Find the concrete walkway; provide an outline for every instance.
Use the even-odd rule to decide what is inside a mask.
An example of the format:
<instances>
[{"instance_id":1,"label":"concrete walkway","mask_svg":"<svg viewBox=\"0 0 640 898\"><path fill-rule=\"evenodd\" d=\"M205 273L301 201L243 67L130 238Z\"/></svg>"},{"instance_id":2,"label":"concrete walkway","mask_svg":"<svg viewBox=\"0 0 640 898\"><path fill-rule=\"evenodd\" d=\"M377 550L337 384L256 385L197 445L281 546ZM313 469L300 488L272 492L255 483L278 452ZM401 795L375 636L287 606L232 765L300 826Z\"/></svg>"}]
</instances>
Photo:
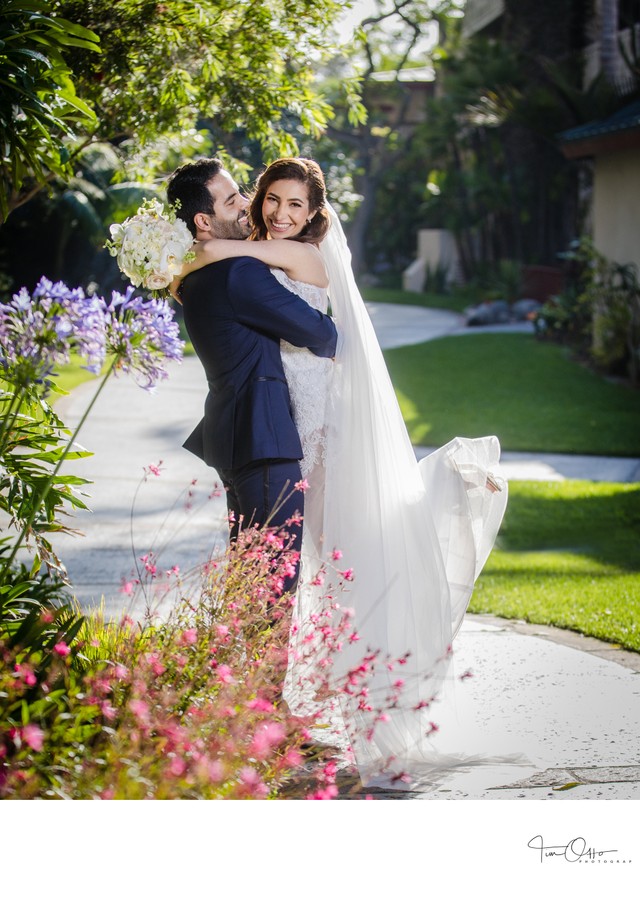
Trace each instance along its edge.
<instances>
[{"instance_id":1,"label":"concrete walkway","mask_svg":"<svg viewBox=\"0 0 640 898\"><path fill-rule=\"evenodd\" d=\"M411 794L397 793L383 797L526 799L640 798L640 656L562 630L469 615L455 643L457 669L473 669L474 677L466 682L457 701L457 719L441 729L473 751L490 754L523 753L530 763L518 768L512 764L462 769ZM152 550L162 571L177 565L184 571L203 561L215 543L225 541L224 499L215 493L215 473L180 447L201 414L205 391L204 377L198 359L188 358L170 369L170 377L151 395L126 378L113 379L99 399L81 434L81 442L95 455L69 467L93 482L87 489L90 513L79 513L73 523L85 536L59 537L55 543L68 568L79 601L87 608L103 602L108 613L119 614L129 603L120 586L134 576L139 557ZM502 468L507 479L554 479L573 478L630 482L640 479L640 460L505 453ZM382 346L400 346L461 332L460 315L418 308L377 304L369 309ZM86 382L58 403L57 410L69 427L78 421L96 387ZM143 471L162 462L159 477ZM581 785L559 791L553 787L571 782ZM500 330L523 329L517 324Z\"/></svg>"}]
</instances>

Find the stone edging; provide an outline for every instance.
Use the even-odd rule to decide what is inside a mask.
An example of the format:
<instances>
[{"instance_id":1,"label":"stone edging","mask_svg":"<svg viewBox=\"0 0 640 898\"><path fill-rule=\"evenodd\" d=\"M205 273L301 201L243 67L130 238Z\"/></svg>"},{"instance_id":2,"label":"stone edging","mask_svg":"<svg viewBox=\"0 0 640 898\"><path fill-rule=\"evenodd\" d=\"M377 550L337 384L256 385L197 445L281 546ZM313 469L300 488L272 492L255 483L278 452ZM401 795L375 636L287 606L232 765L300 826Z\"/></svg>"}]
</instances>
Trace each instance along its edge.
<instances>
[{"instance_id":1,"label":"stone edging","mask_svg":"<svg viewBox=\"0 0 640 898\"><path fill-rule=\"evenodd\" d=\"M467 614L468 619L481 624L484 623L523 635L539 637L580 651L586 652L602 659L615 662L626 668L640 673L640 653L627 650L615 644L603 641L572 631L546 625L529 623L521 620L502 618L487 614Z\"/></svg>"}]
</instances>

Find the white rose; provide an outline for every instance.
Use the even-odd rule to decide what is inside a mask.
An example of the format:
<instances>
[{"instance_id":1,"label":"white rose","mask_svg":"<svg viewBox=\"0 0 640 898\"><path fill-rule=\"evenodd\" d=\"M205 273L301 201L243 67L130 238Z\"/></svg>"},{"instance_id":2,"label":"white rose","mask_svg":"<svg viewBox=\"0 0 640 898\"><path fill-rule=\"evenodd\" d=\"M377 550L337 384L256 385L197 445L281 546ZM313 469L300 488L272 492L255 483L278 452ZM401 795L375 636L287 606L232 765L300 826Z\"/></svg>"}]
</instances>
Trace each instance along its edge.
<instances>
[{"instance_id":1,"label":"white rose","mask_svg":"<svg viewBox=\"0 0 640 898\"><path fill-rule=\"evenodd\" d=\"M151 290L160 290L168 287L171 282L172 277L156 271L152 271L144 280L144 286Z\"/></svg>"}]
</instances>

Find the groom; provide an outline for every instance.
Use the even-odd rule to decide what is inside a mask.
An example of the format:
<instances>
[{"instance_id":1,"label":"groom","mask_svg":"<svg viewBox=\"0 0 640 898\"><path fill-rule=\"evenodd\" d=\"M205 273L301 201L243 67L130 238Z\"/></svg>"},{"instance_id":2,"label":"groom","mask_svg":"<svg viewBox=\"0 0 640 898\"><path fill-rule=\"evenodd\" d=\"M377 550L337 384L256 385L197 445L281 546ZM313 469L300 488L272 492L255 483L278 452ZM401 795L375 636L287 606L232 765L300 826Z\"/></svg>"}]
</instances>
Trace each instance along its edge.
<instances>
[{"instance_id":1,"label":"groom","mask_svg":"<svg viewBox=\"0 0 640 898\"><path fill-rule=\"evenodd\" d=\"M302 456L301 444L292 416L291 402L280 355L280 339L310 350L316 355L329 358L335 355L337 335L333 321L281 286L265 264L248 256L215 262L188 275L182 283L181 294L186 330L206 373L209 387L203 419L183 445L217 470L226 489L232 539L236 538L241 527L257 524L282 528L295 513L304 514L304 492L293 488L301 479L299 461ZM213 237L242 240L248 236L247 199L241 195L235 182L218 159L203 159L180 166L170 177L166 194L171 205L179 202L178 213L198 241ZM299 552L302 535L300 525L291 529L291 547ZM296 574L284 587L289 590L295 587Z\"/></svg>"}]
</instances>

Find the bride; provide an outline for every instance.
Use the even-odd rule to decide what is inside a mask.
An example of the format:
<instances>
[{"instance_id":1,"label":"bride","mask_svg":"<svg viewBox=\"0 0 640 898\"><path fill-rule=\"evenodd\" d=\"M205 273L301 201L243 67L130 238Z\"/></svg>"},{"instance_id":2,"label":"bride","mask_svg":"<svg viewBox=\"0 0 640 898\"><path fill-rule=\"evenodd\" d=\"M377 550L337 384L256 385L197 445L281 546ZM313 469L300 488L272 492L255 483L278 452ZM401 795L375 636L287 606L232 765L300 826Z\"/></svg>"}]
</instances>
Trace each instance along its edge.
<instances>
[{"instance_id":1,"label":"bride","mask_svg":"<svg viewBox=\"0 0 640 898\"><path fill-rule=\"evenodd\" d=\"M446 763L427 735L435 730L433 702L451 676L451 646L464 617L475 581L493 546L506 506L507 486L495 473L500 451L497 437L457 438L417 463L374 330L352 274L349 251L339 218L327 203L322 169L310 159L288 158L271 163L258 179L249 211L253 229L250 242L214 239L198 245L195 260L183 269L183 274L224 257L250 255L265 261L283 284L322 312L330 308L340 334L334 362L284 343L280 347L296 422L303 448L302 472L309 485L305 498L301 576L292 631L292 659L288 674L285 695L293 713L318 713L322 703L308 686L311 658L301 650L306 624L330 591L353 610L359 642L346 646L334 661L335 674L342 677L362 658L363 647L383 653L372 671L368 689L380 696L391 695L383 720L372 727L367 704L341 694L339 709L326 699L326 717L349 738L352 755L363 783L415 779ZM339 555L342 574L326 562L331 553ZM313 575L324 564L325 578L321 585ZM401 668L383 660L403 658Z\"/></svg>"}]
</instances>

